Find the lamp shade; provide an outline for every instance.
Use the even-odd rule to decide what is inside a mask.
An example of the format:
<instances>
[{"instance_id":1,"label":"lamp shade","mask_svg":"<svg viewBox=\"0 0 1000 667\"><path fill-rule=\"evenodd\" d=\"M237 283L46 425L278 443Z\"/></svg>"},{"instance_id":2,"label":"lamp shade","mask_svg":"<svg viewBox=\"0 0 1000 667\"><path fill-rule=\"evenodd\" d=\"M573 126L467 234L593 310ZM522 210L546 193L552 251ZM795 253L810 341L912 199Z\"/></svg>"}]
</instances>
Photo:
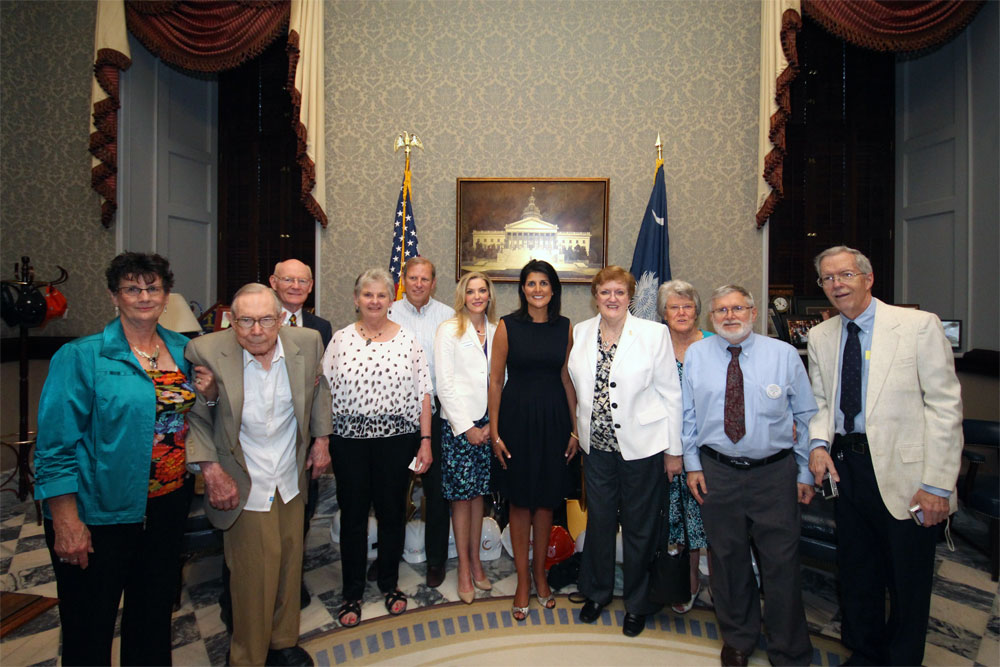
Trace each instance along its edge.
<instances>
[{"instance_id":1,"label":"lamp shade","mask_svg":"<svg viewBox=\"0 0 1000 667\"><path fill-rule=\"evenodd\" d=\"M169 293L167 305L157 323L166 328L181 333L189 333L200 332L202 328L184 297L178 293Z\"/></svg>"}]
</instances>

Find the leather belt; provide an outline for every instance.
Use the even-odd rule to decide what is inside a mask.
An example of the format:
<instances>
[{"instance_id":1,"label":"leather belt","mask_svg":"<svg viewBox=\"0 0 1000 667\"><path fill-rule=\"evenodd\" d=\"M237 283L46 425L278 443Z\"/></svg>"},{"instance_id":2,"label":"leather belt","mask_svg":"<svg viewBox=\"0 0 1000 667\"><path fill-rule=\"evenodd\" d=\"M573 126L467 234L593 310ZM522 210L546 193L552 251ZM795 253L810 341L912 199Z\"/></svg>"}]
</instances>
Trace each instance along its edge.
<instances>
[{"instance_id":1,"label":"leather belt","mask_svg":"<svg viewBox=\"0 0 1000 667\"><path fill-rule=\"evenodd\" d=\"M745 470L770 464L783 459L791 453L791 449L785 449L768 457L760 459L754 459L746 457L732 457L721 453L704 444L699 450L705 455L721 463L737 469Z\"/></svg>"},{"instance_id":2,"label":"leather belt","mask_svg":"<svg viewBox=\"0 0 1000 667\"><path fill-rule=\"evenodd\" d=\"M845 435L837 434L834 438L833 444L831 449L833 453L842 452L840 451L866 455L871 455L866 433L851 433Z\"/></svg>"}]
</instances>

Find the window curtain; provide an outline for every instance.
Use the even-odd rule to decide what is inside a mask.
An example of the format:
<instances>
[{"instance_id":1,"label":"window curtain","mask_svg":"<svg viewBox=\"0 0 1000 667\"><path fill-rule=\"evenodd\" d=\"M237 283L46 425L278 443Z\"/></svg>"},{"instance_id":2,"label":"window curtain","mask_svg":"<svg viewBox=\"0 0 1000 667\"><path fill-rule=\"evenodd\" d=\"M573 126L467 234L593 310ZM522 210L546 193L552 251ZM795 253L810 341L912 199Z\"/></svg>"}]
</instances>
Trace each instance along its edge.
<instances>
[{"instance_id":1,"label":"window curtain","mask_svg":"<svg viewBox=\"0 0 1000 667\"><path fill-rule=\"evenodd\" d=\"M322 10L311 7L322 3L315 0L99 0L95 41L95 82L91 89L94 115L90 149L95 158L92 174L92 184L105 200L102 204L102 222L107 228L112 223L116 207L118 75L131 64L126 31L131 31L154 55L173 65L199 72L217 72L236 67L257 55L287 29L293 4L310 6L307 11L299 7L298 42L304 34L310 35L310 50L297 55L297 68L309 72L319 65L318 85L311 79L303 81L299 97L314 106L313 97L322 97ZM322 109L318 114L295 119L293 127L302 142L315 144L323 146ZM303 200L313 216L325 225L326 217L312 192L316 182L316 170L303 170Z\"/></svg>"},{"instance_id":2,"label":"window curtain","mask_svg":"<svg viewBox=\"0 0 1000 667\"><path fill-rule=\"evenodd\" d=\"M802 0L802 8L805 14L819 23L828 31L854 45L878 51L907 52L928 49L949 41L969 24L986 0Z\"/></svg>"},{"instance_id":3,"label":"window curtain","mask_svg":"<svg viewBox=\"0 0 1000 667\"><path fill-rule=\"evenodd\" d=\"M761 29L760 86L758 136L758 168L756 224L758 229L765 224L783 195L782 175L785 152L785 128L791 111L790 85L798 73L798 58L796 48L796 36L801 27L800 0L762 0Z\"/></svg>"},{"instance_id":4,"label":"window curtain","mask_svg":"<svg viewBox=\"0 0 1000 667\"><path fill-rule=\"evenodd\" d=\"M89 150L92 155L91 185L102 197L101 220L104 227L110 227L116 211L117 145L117 112L120 107L119 88L119 74L131 66L131 56L126 34L124 6L122 0L102 0L97 3L97 13L94 49L94 78L92 82L92 114Z\"/></svg>"},{"instance_id":5,"label":"window curtain","mask_svg":"<svg viewBox=\"0 0 1000 667\"><path fill-rule=\"evenodd\" d=\"M308 211L325 228L328 222L325 212L325 159L324 136L325 103L323 94L324 72L323 43L323 2L316 0L291 0L291 7L287 47L289 62L288 80L286 86L292 101L292 122L297 138L296 158L301 170L301 200Z\"/></svg>"}]
</instances>

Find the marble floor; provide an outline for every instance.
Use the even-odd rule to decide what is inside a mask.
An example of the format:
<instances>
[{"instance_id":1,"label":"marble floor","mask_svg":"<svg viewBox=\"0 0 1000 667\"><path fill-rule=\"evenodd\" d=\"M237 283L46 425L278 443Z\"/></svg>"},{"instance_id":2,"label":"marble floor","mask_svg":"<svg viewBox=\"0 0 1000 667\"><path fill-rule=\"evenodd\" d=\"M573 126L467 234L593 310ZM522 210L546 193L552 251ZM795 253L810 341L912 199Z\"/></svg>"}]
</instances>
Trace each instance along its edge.
<instances>
[{"instance_id":1,"label":"marble floor","mask_svg":"<svg viewBox=\"0 0 1000 667\"><path fill-rule=\"evenodd\" d=\"M925 657L926 665L1000 665L1000 618L998 610L998 584L989 579L987 558L960 538L955 538L956 552L950 552L944 544L938 546L938 559ZM221 552L197 554L185 565L181 604L173 617L174 665L224 665L229 638L219 617ZM301 614L302 638L310 638L338 627L335 613L341 602L339 549L331 540L330 525L336 509L332 475L321 478L321 500L308 536L304 579L313 599ZM10 494L4 494L0 515L0 589L56 597L55 583L41 528L35 524L33 504L9 502ZM58 665L59 619L55 607L3 638L0 644L0 663L6 666ZM803 592L810 630L838 639L839 621L835 578L828 570L807 565L803 566ZM458 600L455 559L451 559L444 584L434 590L425 585L425 565L400 563L399 587L409 596L411 608ZM476 592L479 597L513 595L515 584L513 561L503 552L497 559L483 563L495 589L490 592ZM375 584L368 584L361 616L366 620L387 614ZM958 523L977 539L985 541L985 529L973 518L958 516ZM712 608L705 579L698 605Z\"/></svg>"}]
</instances>

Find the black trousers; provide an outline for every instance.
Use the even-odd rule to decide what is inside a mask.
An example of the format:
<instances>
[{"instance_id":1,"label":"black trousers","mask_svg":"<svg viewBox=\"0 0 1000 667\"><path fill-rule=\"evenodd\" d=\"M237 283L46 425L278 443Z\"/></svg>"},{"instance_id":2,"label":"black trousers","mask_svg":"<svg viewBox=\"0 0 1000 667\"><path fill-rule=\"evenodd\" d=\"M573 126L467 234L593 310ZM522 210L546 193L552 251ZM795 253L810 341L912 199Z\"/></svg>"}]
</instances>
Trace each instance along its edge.
<instances>
[{"instance_id":1,"label":"black trousers","mask_svg":"<svg viewBox=\"0 0 1000 667\"><path fill-rule=\"evenodd\" d=\"M626 461L619 453L602 451L592 447L583 462L586 479L588 504L587 531L579 574L579 591L599 604L610 603L614 590L616 538L619 522L622 528L623 550L623 595L626 611L635 614L653 613L661 607L648 601L649 565L655 552L659 503L663 493L663 454L658 454L638 460Z\"/></svg>"},{"instance_id":2,"label":"black trousers","mask_svg":"<svg viewBox=\"0 0 1000 667\"><path fill-rule=\"evenodd\" d=\"M55 535L52 521L46 518L44 528L56 578L62 636L62 665L111 665L112 644L119 603L125 593L121 624L120 665L170 665L172 641L171 619L178 583L179 554L193 490L193 479L189 479L184 487L167 495L148 499L145 524L88 525L94 552L90 554L87 569L59 561L54 551Z\"/></svg>"},{"instance_id":3,"label":"black trousers","mask_svg":"<svg viewBox=\"0 0 1000 667\"><path fill-rule=\"evenodd\" d=\"M882 501L869 454L842 451L834 445L835 462L840 478L835 510L838 539L837 557L842 614L842 643L853 651L858 664L887 665L922 665L929 613L938 527L927 528L917 525L912 519L898 520L891 515ZM886 617L886 590L889 596L889 613Z\"/></svg>"},{"instance_id":4,"label":"black trousers","mask_svg":"<svg viewBox=\"0 0 1000 667\"><path fill-rule=\"evenodd\" d=\"M701 512L709 544L712 564L711 585L716 613L725 644L748 654L756 647L761 629L760 597L752 567L750 545L751 536L757 549L762 584L767 590L763 621L767 631L767 652L772 665L807 665L811 663L812 652L801 594L801 570L799 560L800 512L797 500L797 466L792 455L770 464L745 470L736 469L703 455L701 459L707 490Z\"/></svg>"},{"instance_id":5,"label":"black trousers","mask_svg":"<svg viewBox=\"0 0 1000 667\"><path fill-rule=\"evenodd\" d=\"M399 562L403 554L406 514L406 496L410 474L408 466L416 450L418 439L417 434L404 434L385 438L353 439L331 436L330 447L338 502L341 512L340 544L344 600L362 600L366 581L368 509L373 505L378 523L378 588L384 593L396 590Z\"/></svg>"},{"instance_id":6,"label":"black trousers","mask_svg":"<svg viewBox=\"0 0 1000 667\"><path fill-rule=\"evenodd\" d=\"M448 556L448 542L450 530L450 504L443 496L442 487L442 471L443 465L441 447L442 424L440 402L432 418L431 444L433 461L427 472L422 475L421 483L424 492L426 516L423 517L425 524L425 547L428 566L444 566Z\"/></svg>"}]
</instances>

